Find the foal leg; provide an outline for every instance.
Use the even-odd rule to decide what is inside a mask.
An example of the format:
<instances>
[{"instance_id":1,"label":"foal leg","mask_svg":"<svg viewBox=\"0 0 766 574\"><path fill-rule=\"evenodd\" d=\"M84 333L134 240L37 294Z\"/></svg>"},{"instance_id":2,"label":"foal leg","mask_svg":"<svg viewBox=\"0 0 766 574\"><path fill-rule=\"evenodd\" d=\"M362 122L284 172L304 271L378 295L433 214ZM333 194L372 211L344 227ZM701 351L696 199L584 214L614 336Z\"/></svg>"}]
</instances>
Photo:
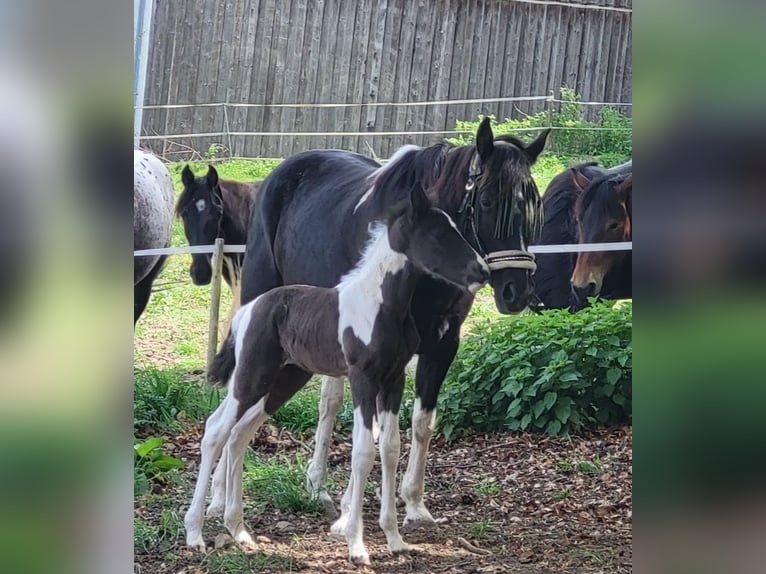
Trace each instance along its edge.
<instances>
[{"instance_id":1,"label":"foal leg","mask_svg":"<svg viewBox=\"0 0 766 574\"><path fill-rule=\"evenodd\" d=\"M208 506L205 514L209 517L223 516L225 507L226 493L227 452L229 450L225 447L215 469L213 476L211 490L211 501Z\"/></svg>"},{"instance_id":2,"label":"foal leg","mask_svg":"<svg viewBox=\"0 0 766 574\"><path fill-rule=\"evenodd\" d=\"M459 322L454 328L450 326L449 330L433 349L429 349L419 355L416 376L416 396L412 417L412 443L407 468L402 480L400 494L406 505L406 515L403 526L405 530L421 527L432 528L436 526L435 521L423 502L425 471L428 450L433 433L436 414L436 405L438 393L451 363L457 351L459 340Z\"/></svg>"},{"instance_id":3,"label":"foal leg","mask_svg":"<svg viewBox=\"0 0 766 574\"><path fill-rule=\"evenodd\" d=\"M353 487L350 483L351 492L349 509L345 532L349 550L349 556L351 563L370 565L369 554L363 542L363 532L362 509L365 484L374 462L375 454L375 446L372 430L372 426L376 411L376 405L377 385L358 369L351 368L349 374L354 402L354 416L352 458L351 462Z\"/></svg>"},{"instance_id":4,"label":"foal leg","mask_svg":"<svg viewBox=\"0 0 766 574\"><path fill-rule=\"evenodd\" d=\"M327 468L328 453L334 424L338 413L343 403L344 387L343 379L326 376L322 379L321 396L319 406L319 418L315 438L315 444L312 459L307 471L307 487L313 499L319 499L325 514L328 518L334 518L338 515L334 504L325 487Z\"/></svg>"},{"instance_id":5,"label":"foal leg","mask_svg":"<svg viewBox=\"0 0 766 574\"><path fill-rule=\"evenodd\" d=\"M244 457L248 446L255 433L268 417L265 408L267 397L263 397L253 406L248 409L232 429L219 465L226 469L224 473L225 483L224 489L225 497L225 503L224 524L234 540L240 544L251 547L256 546L244 524L242 490Z\"/></svg>"},{"instance_id":6,"label":"foal leg","mask_svg":"<svg viewBox=\"0 0 766 574\"><path fill-rule=\"evenodd\" d=\"M404 384L404 373L390 389L386 389L378 396L377 409L380 432L379 444L382 472L381 501L379 524L386 536L389 548L393 554L410 550L410 546L403 540L399 532L396 511L396 474L400 452L399 410Z\"/></svg>"},{"instance_id":7,"label":"foal leg","mask_svg":"<svg viewBox=\"0 0 766 574\"><path fill-rule=\"evenodd\" d=\"M201 459L198 477L190 506L186 513L184 520L187 545L204 552L205 544L201 533L203 521L204 504L208 485L215 461L221 456L221 452L231 429L236 423L237 402L230 394L225 399L208 419L206 423L206 429L201 444Z\"/></svg>"}]
</instances>

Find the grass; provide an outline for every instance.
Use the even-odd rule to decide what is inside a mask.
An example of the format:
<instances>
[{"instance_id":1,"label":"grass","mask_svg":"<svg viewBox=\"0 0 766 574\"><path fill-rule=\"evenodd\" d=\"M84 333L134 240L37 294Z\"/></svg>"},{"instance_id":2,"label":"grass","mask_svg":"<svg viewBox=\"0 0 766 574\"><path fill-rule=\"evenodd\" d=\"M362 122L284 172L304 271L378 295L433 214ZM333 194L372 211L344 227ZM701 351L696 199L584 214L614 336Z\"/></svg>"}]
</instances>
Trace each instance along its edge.
<instances>
[{"instance_id":1,"label":"grass","mask_svg":"<svg viewBox=\"0 0 766 574\"><path fill-rule=\"evenodd\" d=\"M321 515L322 507L316 500L311 500L305 486L305 480L307 463L300 454L293 458L280 457L263 461L253 450L248 450L245 459L245 467L243 482L245 495L248 500L261 505L289 513L314 514Z\"/></svg>"},{"instance_id":2,"label":"grass","mask_svg":"<svg viewBox=\"0 0 766 574\"><path fill-rule=\"evenodd\" d=\"M571 498L572 494L569 489L561 489L554 492L553 497L554 501L562 501Z\"/></svg>"},{"instance_id":3,"label":"grass","mask_svg":"<svg viewBox=\"0 0 766 574\"><path fill-rule=\"evenodd\" d=\"M603 464L598 456L592 460L578 459L561 459L557 461L556 466L559 471L565 473L577 472L581 474L585 474L589 475L602 473L604 469Z\"/></svg>"},{"instance_id":4,"label":"grass","mask_svg":"<svg viewBox=\"0 0 766 574\"><path fill-rule=\"evenodd\" d=\"M204 572L211 574L240 574L244 572L259 572L265 570L270 570L282 572L291 572L296 566L291 556L284 556L273 554L266 554L259 552L252 553L246 552L236 546L220 552L215 551L206 555L201 566L204 568Z\"/></svg>"}]
</instances>

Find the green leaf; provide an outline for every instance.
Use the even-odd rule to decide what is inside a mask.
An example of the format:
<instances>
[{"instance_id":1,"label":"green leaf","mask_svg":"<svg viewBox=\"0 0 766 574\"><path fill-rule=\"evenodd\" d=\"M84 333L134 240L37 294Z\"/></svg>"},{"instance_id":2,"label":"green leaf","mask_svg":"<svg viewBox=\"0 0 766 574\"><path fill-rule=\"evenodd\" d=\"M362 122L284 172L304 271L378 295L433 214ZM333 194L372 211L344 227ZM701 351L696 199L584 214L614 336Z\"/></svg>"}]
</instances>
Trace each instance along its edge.
<instances>
[{"instance_id":1,"label":"green leaf","mask_svg":"<svg viewBox=\"0 0 766 574\"><path fill-rule=\"evenodd\" d=\"M545 395L543 400L545 405L545 410L550 410L553 405L555 404L558 397L557 393L553 391L548 391Z\"/></svg>"},{"instance_id":2,"label":"green leaf","mask_svg":"<svg viewBox=\"0 0 766 574\"><path fill-rule=\"evenodd\" d=\"M552 435L557 435L561 432L562 426L560 422L554 419L549 422L546 427L545 432Z\"/></svg>"},{"instance_id":3,"label":"green leaf","mask_svg":"<svg viewBox=\"0 0 766 574\"><path fill-rule=\"evenodd\" d=\"M136 454L140 457L144 457L152 451L160 447L164 443L164 439L160 437L151 437L143 442L133 446Z\"/></svg>"},{"instance_id":4,"label":"green leaf","mask_svg":"<svg viewBox=\"0 0 766 574\"><path fill-rule=\"evenodd\" d=\"M579 379L578 373L577 373L573 371L568 371L563 373L559 376L559 380L562 381L566 382L575 381Z\"/></svg>"},{"instance_id":5,"label":"green leaf","mask_svg":"<svg viewBox=\"0 0 766 574\"><path fill-rule=\"evenodd\" d=\"M532 415L528 413L522 417L521 422L521 428L522 430L526 430L529 425L530 424L532 419Z\"/></svg>"},{"instance_id":6,"label":"green leaf","mask_svg":"<svg viewBox=\"0 0 766 574\"><path fill-rule=\"evenodd\" d=\"M540 417L541 415L545 410L546 406L544 400L540 400L540 401L535 402L533 406L533 414L535 418L536 419Z\"/></svg>"},{"instance_id":7,"label":"green leaf","mask_svg":"<svg viewBox=\"0 0 766 574\"><path fill-rule=\"evenodd\" d=\"M619 380L622 375L622 370L616 367L612 367L607 370L606 374L606 378L609 384L613 385Z\"/></svg>"},{"instance_id":8,"label":"green leaf","mask_svg":"<svg viewBox=\"0 0 766 574\"><path fill-rule=\"evenodd\" d=\"M565 403L560 403L556 405L554 412L557 420L564 424L565 424L569 421L571 413L571 408L569 404Z\"/></svg>"},{"instance_id":9,"label":"green leaf","mask_svg":"<svg viewBox=\"0 0 766 574\"><path fill-rule=\"evenodd\" d=\"M181 460L171 456L163 454L153 461L151 465L160 471L165 471L177 468L180 468L184 466L184 464Z\"/></svg>"}]
</instances>

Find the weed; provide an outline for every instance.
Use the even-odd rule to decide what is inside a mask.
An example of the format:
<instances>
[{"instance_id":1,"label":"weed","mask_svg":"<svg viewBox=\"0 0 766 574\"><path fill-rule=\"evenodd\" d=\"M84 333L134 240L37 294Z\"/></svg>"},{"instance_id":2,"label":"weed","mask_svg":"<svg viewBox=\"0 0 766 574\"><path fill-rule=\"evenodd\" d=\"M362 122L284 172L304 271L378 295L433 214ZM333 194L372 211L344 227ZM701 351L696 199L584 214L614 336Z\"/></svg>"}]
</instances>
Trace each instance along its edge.
<instances>
[{"instance_id":1,"label":"weed","mask_svg":"<svg viewBox=\"0 0 766 574\"><path fill-rule=\"evenodd\" d=\"M145 552L155 548L160 537L159 530L160 528L147 522L139 516L134 517L134 547Z\"/></svg>"},{"instance_id":2,"label":"weed","mask_svg":"<svg viewBox=\"0 0 766 574\"><path fill-rule=\"evenodd\" d=\"M572 494L569 489L561 489L554 492L553 497L554 501L562 501L571 498Z\"/></svg>"},{"instance_id":3,"label":"weed","mask_svg":"<svg viewBox=\"0 0 766 574\"><path fill-rule=\"evenodd\" d=\"M476 494L484 497L496 495L500 493L500 487L494 479L488 479L474 485L473 489Z\"/></svg>"},{"instance_id":4,"label":"weed","mask_svg":"<svg viewBox=\"0 0 766 574\"><path fill-rule=\"evenodd\" d=\"M490 533L493 529L488 518L484 518L480 520L470 524L469 527L469 531L470 535L474 538L481 538L485 536Z\"/></svg>"},{"instance_id":5,"label":"weed","mask_svg":"<svg viewBox=\"0 0 766 574\"><path fill-rule=\"evenodd\" d=\"M142 496L148 492L152 483L166 483L170 472L183 466L183 461L163 453L161 447L165 440L160 437L152 437L134 444L134 496Z\"/></svg>"}]
</instances>

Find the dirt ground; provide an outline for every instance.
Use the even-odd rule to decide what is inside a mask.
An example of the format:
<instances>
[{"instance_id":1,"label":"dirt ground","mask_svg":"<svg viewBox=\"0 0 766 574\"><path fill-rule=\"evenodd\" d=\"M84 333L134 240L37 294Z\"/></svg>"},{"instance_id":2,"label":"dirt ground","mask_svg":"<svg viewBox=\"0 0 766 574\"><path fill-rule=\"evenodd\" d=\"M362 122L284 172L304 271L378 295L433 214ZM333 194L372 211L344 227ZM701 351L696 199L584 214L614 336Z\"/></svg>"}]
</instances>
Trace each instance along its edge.
<instances>
[{"instance_id":1,"label":"dirt ground","mask_svg":"<svg viewBox=\"0 0 766 574\"><path fill-rule=\"evenodd\" d=\"M436 531L415 531L404 534L405 540L418 547L412 554L393 556L387 551L384 537L377 524L377 502L374 496L365 497L365 538L374 566L357 569L348 562L346 544L328 537L330 521L322 516L293 514L270 510L258 515L244 514L259 547L250 557L233 548L213 549L206 557L184 548L182 530L168 551L136 550L136 572L143 574L196 574L261 571L334 573L353 572L401 573L418 572L447 573L626 573L632 571L632 431L629 426L567 439L528 434L470 436L449 445L437 440L430 451L426 482L426 504L434 516L444 521ZM183 484L169 487L180 515L187 508L199 458L199 435L195 433L172 440L169 451L186 461ZM262 457L300 454L308 458L306 445L286 431L265 426L252 444ZM334 443L330 457L330 473L345 479L350 465L350 442ZM224 529L219 519L207 519L204 532L209 548ZM139 506L135 510L146 522L159 521L158 510ZM406 464L408 442L404 436L400 472ZM376 463L371 479L377 487L380 469ZM334 492L337 501L341 492Z\"/></svg>"}]
</instances>

